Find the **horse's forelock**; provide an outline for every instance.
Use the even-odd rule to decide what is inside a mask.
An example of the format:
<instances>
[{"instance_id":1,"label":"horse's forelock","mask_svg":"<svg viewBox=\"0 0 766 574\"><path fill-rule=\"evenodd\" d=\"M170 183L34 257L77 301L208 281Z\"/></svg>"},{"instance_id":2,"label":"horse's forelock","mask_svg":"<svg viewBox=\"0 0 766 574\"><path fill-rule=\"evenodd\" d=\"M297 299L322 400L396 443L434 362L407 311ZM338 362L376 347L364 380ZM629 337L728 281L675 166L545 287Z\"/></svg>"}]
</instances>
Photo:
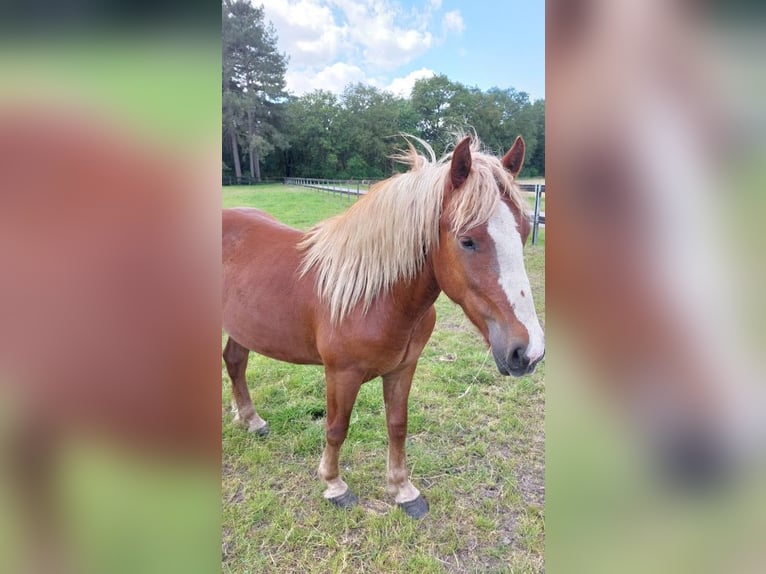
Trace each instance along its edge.
<instances>
[{"instance_id":1,"label":"horse's forelock","mask_svg":"<svg viewBox=\"0 0 766 574\"><path fill-rule=\"evenodd\" d=\"M447 208L453 232L461 233L478 226L486 224L497 207L502 195L508 198L513 206L517 209L521 217L526 217L528 211L525 200L512 175L502 165L501 161L495 156L482 152L480 142L472 140L471 146L472 156L472 164L471 171L463 186L452 195ZM499 188L500 194L496 193Z\"/></svg>"}]
</instances>

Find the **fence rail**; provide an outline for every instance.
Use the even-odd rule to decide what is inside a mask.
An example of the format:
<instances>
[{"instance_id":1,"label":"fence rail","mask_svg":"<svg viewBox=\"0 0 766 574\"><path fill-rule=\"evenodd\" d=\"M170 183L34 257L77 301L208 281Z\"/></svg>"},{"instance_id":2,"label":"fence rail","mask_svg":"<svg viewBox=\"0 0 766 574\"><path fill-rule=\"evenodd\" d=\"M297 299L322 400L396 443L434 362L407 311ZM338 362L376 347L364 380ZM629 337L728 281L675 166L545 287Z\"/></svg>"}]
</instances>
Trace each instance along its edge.
<instances>
[{"instance_id":1,"label":"fence rail","mask_svg":"<svg viewBox=\"0 0 766 574\"><path fill-rule=\"evenodd\" d=\"M366 194L371 184L376 182L377 180L364 179L360 180L350 179L330 179L308 178L296 178L292 177L283 179L286 185L295 185L335 193L358 196Z\"/></svg>"},{"instance_id":2,"label":"fence rail","mask_svg":"<svg viewBox=\"0 0 766 574\"><path fill-rule=\"evenodd\" d=\"M222 186L243 185L262 185L278 183L282 183L283 179L264 179L258 180L249 176L242 176L239 178L233 175L222 174Z\"/></svg>"},{"instance_id":3,"label":"fence rail","mask_svg":"<svg viewBox=\"0 0 766 574\"><path fill-rule=\"evenodd\" d=\"M291 177L283 179L285 184L305 187L349 197L364 195L372 184L378 180L321 179L317 178L301 178ZM542 197L545 192L545 184L537 183L535 184L518 184L521 190L528 193L534 193L535 197L533 213L532 245L538 242L539 227L545 225L545 213L541 208Z\"/></svg>"}]
</instances>

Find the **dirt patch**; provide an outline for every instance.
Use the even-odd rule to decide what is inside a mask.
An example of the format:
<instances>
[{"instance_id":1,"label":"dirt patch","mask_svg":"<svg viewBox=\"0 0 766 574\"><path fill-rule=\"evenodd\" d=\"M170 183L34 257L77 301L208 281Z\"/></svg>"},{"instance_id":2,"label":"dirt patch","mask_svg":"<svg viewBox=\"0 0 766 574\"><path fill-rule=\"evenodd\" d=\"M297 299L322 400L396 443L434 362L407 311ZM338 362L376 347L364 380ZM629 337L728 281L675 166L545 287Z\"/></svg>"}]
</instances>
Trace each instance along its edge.
<instances>
[{"instance_id":1,"label":"dirt patch","mask_svg":"<svg viewBox=\"0 0 766 574\"><path fill-rule=\"evenodd\" d=\"M540 509L544 508L545 492L544 476L542 466L520 465L516 471L517 484L522 497L528 507Z\"/></svg>"}]
</instances>

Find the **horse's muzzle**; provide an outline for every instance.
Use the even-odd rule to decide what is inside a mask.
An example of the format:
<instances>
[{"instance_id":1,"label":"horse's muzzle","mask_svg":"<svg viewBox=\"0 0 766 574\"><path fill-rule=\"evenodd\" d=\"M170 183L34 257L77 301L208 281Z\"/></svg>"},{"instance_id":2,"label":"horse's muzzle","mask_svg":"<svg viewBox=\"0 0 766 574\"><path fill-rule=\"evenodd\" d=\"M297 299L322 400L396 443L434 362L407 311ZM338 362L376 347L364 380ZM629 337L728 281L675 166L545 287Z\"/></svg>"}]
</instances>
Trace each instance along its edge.
<instances>
[{"instance_id":1,"label":"horse's muzzle","mask_svg":"<svg viewBox=\"0 0 766 574\"><path fill-rule=\"evenodd\" d=\"M494 322L488 322L488 338L494 359L500 373L507 376L511 375L517 377L527 375L533 372L536 366L544 356L544 350L539 351L531 349L527 341L522 342L515 338L510 336ZM530 350L536 355L531 358L529 354Z\"/></svg>"},{"instance_id":2,"label":"horse's muzzle","mask_svg":"<svg viewBox=\"0 0 766 574\"><path fill-rule=\"evenodd\" d=\"M518 377L530 374L534 371L536 366L544 356L544 354L532 361L528 355L526 347L521 346L517 346L509 351L499 351L493 344L492 349L493 357L500 373L506 376L510 375Z\"/></svg>"}]
</instances>

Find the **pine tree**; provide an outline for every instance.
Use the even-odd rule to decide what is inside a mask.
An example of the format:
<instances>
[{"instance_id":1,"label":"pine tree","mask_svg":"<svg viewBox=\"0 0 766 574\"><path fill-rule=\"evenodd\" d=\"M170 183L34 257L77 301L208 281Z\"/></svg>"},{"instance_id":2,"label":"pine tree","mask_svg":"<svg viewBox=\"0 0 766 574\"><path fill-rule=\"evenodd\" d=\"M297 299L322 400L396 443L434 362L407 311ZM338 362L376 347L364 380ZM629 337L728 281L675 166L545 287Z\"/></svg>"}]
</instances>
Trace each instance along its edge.
<instances>
[{"instance_id":1,"label":"pine tree","mask_svg":"<svg viewBox=\"0 0 766 574\"><path fill-rule=\"evenodd\" d=\"M277 51L277 36L272 24L265 24L263 6L257 8L245 0L222 0L222 103L223 135L232 156L236 178L240 180L242 176L241 161L241 150L247 153L251 177L260 182L260 161L276 147L282 148L287 145L286 139L279 129L283 104L286 98L285 79L287 56Z\"/></svg>"}]
</instances>

